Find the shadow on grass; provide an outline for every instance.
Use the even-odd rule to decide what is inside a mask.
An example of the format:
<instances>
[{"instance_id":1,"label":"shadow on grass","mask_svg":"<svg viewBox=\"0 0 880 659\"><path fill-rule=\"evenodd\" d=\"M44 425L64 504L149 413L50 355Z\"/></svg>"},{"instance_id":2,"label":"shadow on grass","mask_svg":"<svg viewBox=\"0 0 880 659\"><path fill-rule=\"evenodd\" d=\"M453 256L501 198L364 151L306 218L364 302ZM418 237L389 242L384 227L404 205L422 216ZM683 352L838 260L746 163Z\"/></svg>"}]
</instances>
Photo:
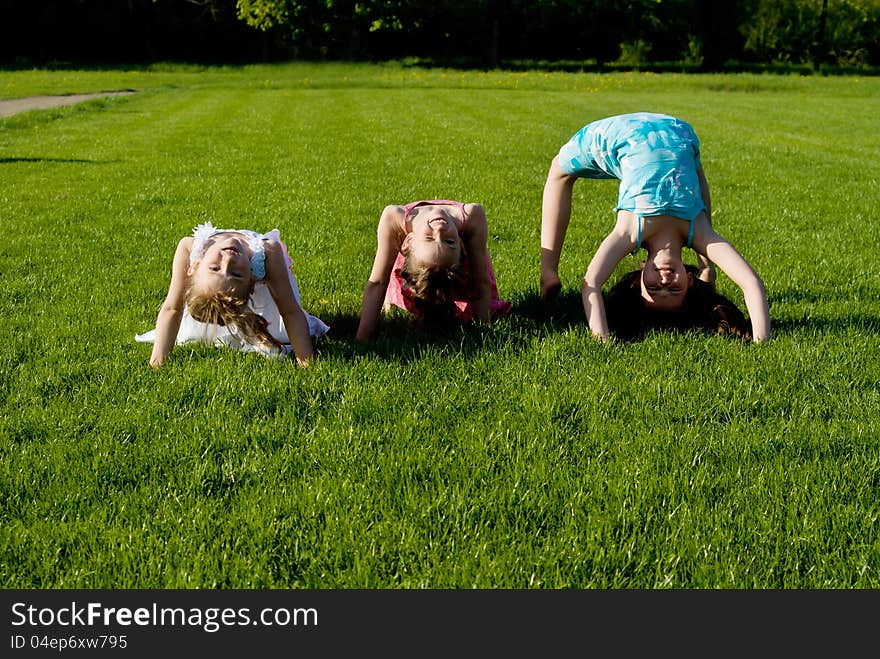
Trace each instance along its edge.
<instances>
[{"instance_id":1,"label":"shadow on grass","mask_svg":"<svg viewBox=\"0 0 880 659\"><path fill-rule=\"evenodd\" d=\"M447 354L470 359L486 352L516 354L533 349L535 341L576 328L586 328L580 290L562 290L556 299L548 303L543 302L536 291L510 298L514 309L506 316L494 319L490 325L474 324L452 328L446 331L432 332L419 329L408 314L397 310L384 314L375 337L369 342L359 342L355 339L360 317L354 314L321 314L322 319L330 325L330 332L316 341L315 345L321 355L344 360L366 358L401 364L406 364L439 354ZM867 335L880 334L880 316L869 313L851 313L837 317L824 315L772 318L773 335L822 334L857 332ZM829 296L809 291L789 290L775 296L774 301L794 301L798 303L831 302ZM639 343L645 336L633 338L622 343ZM838 299L836 305L845 303Z\"/></svg>"},{"instance_id":2,"label":"shadow on grass","mask_svg":"<svg viewBox=\"0 0 880 659\"><path fill-rule=\"evenodd\" d=\"M347 360L359 357L365 357L404 364L424 358L428 354L451 350L460 355L472 356L482 348L480 334L488 329L475 326L454 327L444 331L429 331L420 329L403 312L393 312L383 315L375 336L370 341L360 342L355 338L360 317L349 315L325 315L321 317L330 327L328 334L316 340L315 345L320 354Z\"/></svg>"},{"instance_id":3,"label":"shadow on grass","mask_svg":"<svg viewBox=\"0 0 880 659\"><path fill-rule=\"evenodd\" d=\"M859 313L838 317L809 317L772 319L772 329L774 334L793 334L805 331L813 333L839 333L847 331L856 331L868 334L880 334L880 316Z\"/></svg>"},{"instance_id":4,"label":"shadow on grass","mask_svg":"<svg viewBox=\"0 0 880 659\"><path fill-rule=\"evenodd\" d=\"M582 298L579 290L570 289L561 291L555 299L549 302L543 302L537 292L530 292L521 299L514 302L514 308L511 315L542 330L547 331L566 329L575 326L583 325L585 321Z\"/></svg>"},{"instance_id":5,"label":"shadow on grass","mask_svg":"<svg viewBox=\"0 0 880 659\"><path fill-rule=\"evenodd\" d=\"M0 164L17 163L23 162L30 163L40 163L51 162L55 163L98 164L111 164L123 162L119 160L97 160L85 159L63 158L50 158L38 157L34 158L22 157L11 157L7 158L0 158Z\"/></svg>"},{"instance_id":6,"label":"shadow on grass","mask_svg":"<svg viewBox=\"0 0 880 659\"><path fill-rule=\"evenodd\" d=\"M867 304L880 300L880 291L874 286L863 282L852 286L830 288L816 290L793 287L779 290L770 294L772 328L774 333L793 333L806 330L811 332L828 333L844 331L858 331L868 333L880 333L880 316L863 310ZM788 317L773 317L773 304L790 305Z\"/></svg>"},{"instance_id":7,"label":"shadow on grass","mask_svg":"<svg viewBox=\"0 0 880 659\"><path fill-rule=\"evenodd\" d=\"M584 324L582 303L580 293L575 291L562 292L552 303L543 303L535 292L513 302L513 308L508 315L496 318L488 325L474 323L464 326L457 326L444 330L424 330L417 327L408 314L396 311L384 314L375 338L368 342L358 342L355 337L359 321L359 316L345 314L321 316L330 327L330 332L316 341L316 347L324 355L346 359L361 356L400 363L405 363L424 358L426 354L442 352L449 350L460 356L473 357L485 351L511 350L517 352L530 349L533 339Z\"/></svg>"}]
</instances>

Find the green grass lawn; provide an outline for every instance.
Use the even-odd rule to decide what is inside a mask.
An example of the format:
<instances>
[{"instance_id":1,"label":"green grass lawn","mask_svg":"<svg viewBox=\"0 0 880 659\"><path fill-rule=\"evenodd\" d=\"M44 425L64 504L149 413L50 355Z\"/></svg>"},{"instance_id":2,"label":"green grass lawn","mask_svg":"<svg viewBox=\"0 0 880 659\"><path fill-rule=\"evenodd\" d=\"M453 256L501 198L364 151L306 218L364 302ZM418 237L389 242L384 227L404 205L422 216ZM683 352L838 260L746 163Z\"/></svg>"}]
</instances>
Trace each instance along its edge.
<instances>
[{"instance_id":1,"label":"green grass lawn","mask_svg":"<svg viewBox=\"0 0 880 659\"><path fill-rule=\"evenodd\" d=\"M290 65L231 68L165 66L126 71L4 71L0 98L134 88L138 94L0 119L0 585L16 588L880 588L880 279L875 246L880 210L880 78L747 75L513 73L415 69L394 65ZM774 334L763 346L704 336L656 334L635 345L598 345L583 322L578 283L594 250L613 223L615 181L580 181L562 263L563 295L549 314L536 305L542 187L550 160L561 144L590 119L642 109L679 115L693 124L701 140L716 225L765 279ZM305 309L332 324L313 367L201 346L178 347L160 371L148 368L150 346L133 342L135 334L151 328L167 288L175 242L206 219L217 225L280 231L294 258ZM374 254L376 222L384 205L426 198L453 198L485 204L500 295L516 307L510 318L440 339L423 336L393 316L370 346L353 342L361 296ZM721 274L718 288L742 306L740 291ZM629 256L619 272L637 266Z\"/></svg>"}]
</instances>

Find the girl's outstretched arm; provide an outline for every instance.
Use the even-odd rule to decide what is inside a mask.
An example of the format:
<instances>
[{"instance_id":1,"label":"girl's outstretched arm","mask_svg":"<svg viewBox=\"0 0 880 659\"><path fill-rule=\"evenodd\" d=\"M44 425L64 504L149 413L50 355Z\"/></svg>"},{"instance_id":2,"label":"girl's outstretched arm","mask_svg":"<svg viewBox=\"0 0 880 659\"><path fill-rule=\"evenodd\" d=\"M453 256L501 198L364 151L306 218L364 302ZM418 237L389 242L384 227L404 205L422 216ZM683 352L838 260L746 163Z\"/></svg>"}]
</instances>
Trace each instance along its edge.
<instances>
[{"instance_id":1,"label":"girl's outstretched arm","mask_svg":"<svg viewBox=\"0 0 880 659\"><path fill-rule=\"evenodd\" d=\"M615 228L601 243L589 265L582 283L582 297L586 319L593 334L602 341L609 341L610 331L607 320L601 286L606 282L622 259L635 248L634 242L628 232L629 220L624 214L620 214Z\"/></svg>"},{"instance_id":2,"label":"girl's outstretched arm","mask_svg":"<svg viewBox=\"0 0 880 659\"><path fill-rule=\"evenodd\" d=\"M754 342L761 342L767 340L770 335L770 324L769 307L763 282L752 267L730 243L710 228L704 242L700 236L700 249L735 283L740 287L743 292L752 327L752 334Z\"/></svg>"},{"instance_id":3,"label":"girl's outstretched arm","mask_svg":"<svg viewBox=\"0 0 880 659\"><path fill-rule=\"evenodd\" d=\"M265 280L272 297L277 306L297 362L302 366L306 366L313 359L315 354L305 313L296 298L288 276L286 263L281 245L275 242L268 242L266 246L265 274Z\"/></svg>"},{"instance_id":4,"label":"girl's outstretched arm","mask_svg":"<svg viewBox=\"0 0 880 659\"><path fill-rule=\"evenodd\" d=\"M182 317L185 304L185 295L188 278L189 260L193 241L192 237L184 237L179 242L173 258L171 280L168 292L157 317L155 337L150 362L151 367L158 367L164 364L168 355L175 344Z\"/></svg>"},{"instance_id":5,"label":"girl's outstretched arm","mask_svg":"<svg viewBox=\"0 0 880 659\"><path fill-rule=\"evenodd\" d=\"M356 336L358 341L368 341L376 331L395 260L403 243L404 235L402 225L404 210L401 206L388 205L382 212L377 231L377 248L370 276L364 290L360 320Z\"/></svg>"},{"instance_id":6,"label":"girl's outstretched arm","mask_svg":"<svg viewBox=\"0 0 880 659\"><path fill-rule=\"evenodd\" d=\"M710 189L704 172L702 166L697 167L697 174L700 185L702 199L706 209L705 214L708 223L711 228L712 213ZM697 257L700 271L699 278L707 283L714 284L716 279L716 274L712 262L703 254L697 251Z\"/></svg>"},{"instance_id":7,"label":"girl's outstretched arm","mask_svg":"<svg viewBox=\"0 0 880 659\"><path fill-rule=\"evenodd\" d=\"M710 189L702 166L697 168L697 174L701 190L701 197L706 209L706 216L711 226L712 210Z\"/></svg>"},{"instance_id":8,"label":"girl's outstretched arm","mask_svg":"<svg viewBox=\"0 0 880 659\"><path fill-rule=\"evenodd\" d=\"M479 204L467 204L465 208L467 215L467 220L466 224L467 232L464 236L465 250L468 255L471 269L469 273L474 290L475 317L482 322L489 322L490 318L491 294L491 283L489 275L489 257L487 245L488 237L488 231L486 215L483 206Z\"/></svg>"}]
</instances>

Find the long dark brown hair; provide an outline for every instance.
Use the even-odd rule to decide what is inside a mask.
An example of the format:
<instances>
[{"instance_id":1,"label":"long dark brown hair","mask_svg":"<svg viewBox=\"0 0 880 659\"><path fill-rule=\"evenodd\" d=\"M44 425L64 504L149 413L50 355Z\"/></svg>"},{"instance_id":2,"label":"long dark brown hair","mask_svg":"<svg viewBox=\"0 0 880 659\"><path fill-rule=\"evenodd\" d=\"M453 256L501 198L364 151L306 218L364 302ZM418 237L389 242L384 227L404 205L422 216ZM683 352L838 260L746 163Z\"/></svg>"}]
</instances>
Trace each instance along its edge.
<instances>
[{"instance_id":1,"label":"long dark brown hair","mask_svg":"<svg viewBox=\"0 0 880 659\"><path fill-rule=\"evenodd\" d=\"M678 332L699 331L744 339L751 339L750 325L741 310L729 299L717 291L714 285L698 279L696 266L686 265L687 271L693 275L693 285L688 288L683 305L679 311L655 311L645 305L641 296L641 268L627 273L604 295L606 314L611 332L618 338L625 341L638 340L652 330L665 330Z\"/></svg>"}]
</instances>

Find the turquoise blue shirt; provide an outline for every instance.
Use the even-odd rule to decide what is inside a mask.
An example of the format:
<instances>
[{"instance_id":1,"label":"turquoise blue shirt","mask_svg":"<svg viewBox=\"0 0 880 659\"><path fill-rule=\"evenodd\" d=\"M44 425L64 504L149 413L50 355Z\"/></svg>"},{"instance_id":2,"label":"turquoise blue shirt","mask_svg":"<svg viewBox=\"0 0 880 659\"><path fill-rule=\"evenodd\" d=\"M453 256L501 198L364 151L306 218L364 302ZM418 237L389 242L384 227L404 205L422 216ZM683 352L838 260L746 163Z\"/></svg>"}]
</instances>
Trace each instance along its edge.
<instances>
[{"instance_id":1,"label":"turquoise blue shirt","mask_svg":"<svg viewBox=\"0 0 880 659\"><path fill-rule=\"evenodd\" d=\"M575 134L559 151L558 160L561 169L567 174L583 178L607 179L612 178L620 180L618 200L615 210L628 210L640 216L670 215L692 222L705 209L697 173L700 163L700 146L698 138L689 124L672 116L652 113L632 113L607 118L591 122Z\"/></svg>"}]
</instances>

